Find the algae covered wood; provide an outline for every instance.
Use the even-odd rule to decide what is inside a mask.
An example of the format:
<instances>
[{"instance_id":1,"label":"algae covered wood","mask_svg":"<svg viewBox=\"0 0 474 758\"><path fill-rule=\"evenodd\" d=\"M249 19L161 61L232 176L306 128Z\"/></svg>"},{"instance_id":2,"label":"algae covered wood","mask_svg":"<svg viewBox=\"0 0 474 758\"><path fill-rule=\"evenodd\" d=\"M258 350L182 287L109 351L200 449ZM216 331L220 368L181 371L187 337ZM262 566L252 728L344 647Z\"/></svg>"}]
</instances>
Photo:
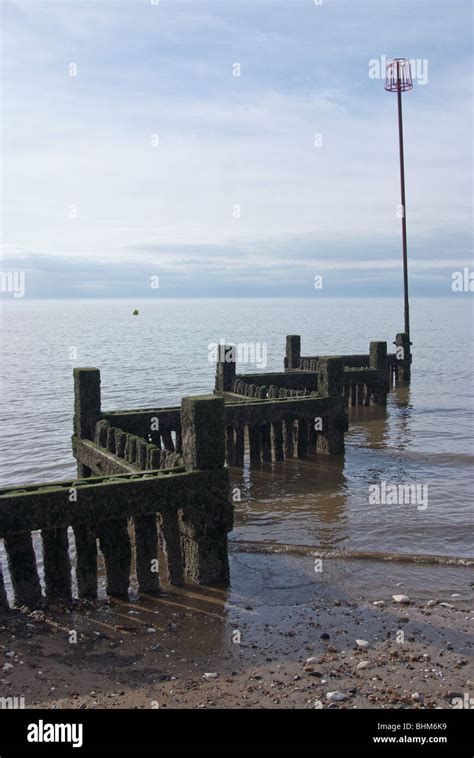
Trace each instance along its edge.
<instances>
[{"instance_id":1,"label":"algae covered wood","mask_svg":"<svg viewBox=\"0 0 474 758\"><path fill-rule=\"evenodd\" d=\"M76 550L76 574L79 599L95 599L97 596L97 555L96 532L95 528L88 524L78 524L73 527Z\"/></svg>"},{"instance_id":2,"label":"algae covered wood","mask_svg":"<svg viewBox=\"0 0 474 758\"><path fill-rule=\"evenodd\" d=\"M225 460L225 439L224 402L223 398L213 395L184 397L181 404L183 460L187 470L200 469L218 469L224 466Z\"/></svg>"},{"instance_id":3,"label":"algae covered wood","mask_svg":"<svg viewBox=\"0 0 474 758\"><path fill-rule=\"evenodd\" d=\"M159 535L166 561L166 572L169 583L173 585L179 586L184 583L184 571L183 556L181 544L181 533L179 519L180 519L179 512L171 512L158 514Z\"/></svg>"},{"instance_id":4,"label":"algae covered wood","mask_svg":"<svg viewBox=\"0 0 474 758\"><path fill-rule=\"evenodd\" d=\"M106 571L106 579L107 595L125 598L128 594L131 564L131 546L128 531L128 520L122 517L107 522L99 527L98 531L100 547L104 556Z\"/></svg>"},{"instance_id":5,"label":"algae covered wood","mask_svg":"<svg viewBox=\"0 0 474 758\"><path fill-rule=\"evenodd\" d=\"M158 545L157 518L155 514L146 514L134 518L135 533L136 567L138 585L140 592L157 593L160 587L158 565Z\"/></svg>"},{"instance_id":6,"label":"algae covered wood","mask_svg":"<svg viewBox=\"0 0 474 758\"><path fill-rule=\"evenodd\" d=\"M86 439L93 439L96 422L100 419L101 411L100 374L99 370L95 368L75 368L73 371L74 387L74 431L77 436Z\"/></svg>"},{"instance_id":7,"label":"algae covered wood","mask_svg":"<svg viewBox=\"0 0 474 758\"><path fill-rule=\"evenodd\" d=\"M271 462L272 458L271 437L271 424L262 424L260 428L260 434L261 450L262 458L263 462Z\"/></svg>"},{"instance_id":8,"label":"algae covered wood","mask_svg":"<svg viewBox=\"0 0 474 758\"><path fill-rule=\"evenodd\" d=\"M274 422L271 424L272 436L272 445L273 457L275 461L283 461L284 459L283 429L283 425L282 422Z\"/></svg>"},{"instance_id":9,"label":"algae covered wood","mask_svg":"<svg viewBox=\"0 0 474 758\"><path fill-rule=\"evenodd\" d=\"M37 569L36 558L33 546L31 533L19 533L5 536L4 541L4 546L7 554L8 566L12 584L16 606L38 607L41 603L42 599L41 587Z\"/></svg>"},{"instance_id":10,"label":"algae covered wood","mask_svg":"<svg viewBox=\"0 0 474 758\"><path fill-rule=\"evenodd\" d=\"M60 599L67 600L71 600L71 565L69 553L69 544L67 527L59 527L51 529L42 530L44 576L47 600L53 600Z\"/></svg>"},{"instance_id":11,"label":"algae covered wood","mask_svg":"<svg viewBox=\"0 0 474 758\"><path fill-rule=\"evenodd\" d=\"M8 602L3 576L3 572L1 562L0 564L0 609L4 609L9 607Z\"/></svg>"}]
</instances>

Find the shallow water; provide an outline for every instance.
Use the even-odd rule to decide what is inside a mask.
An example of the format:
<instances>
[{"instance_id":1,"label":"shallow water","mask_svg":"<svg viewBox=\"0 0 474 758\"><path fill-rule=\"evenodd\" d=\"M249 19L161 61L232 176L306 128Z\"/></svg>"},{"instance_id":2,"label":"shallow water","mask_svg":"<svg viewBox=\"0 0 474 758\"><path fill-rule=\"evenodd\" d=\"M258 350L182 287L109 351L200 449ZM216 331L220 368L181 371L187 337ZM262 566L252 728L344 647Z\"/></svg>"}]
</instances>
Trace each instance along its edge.
<instances>
[{"instance_id":1,"label":"shallow water","mask_svg":"<svg viewBox=\"0 0 474 758\"><path fill-rule=\"evenodd\" d=\"M101 369L103 409L113 409L178 404L182 396L212 390L215 367L207 360L210 341L260 342L268 347L268 370L282 370L286 334L302 334L302 354L367 352L370 339L393 341L401 326L401 302L395 299L347 300L325 298L310 300L39 301L11 300L2 302L1 434L0 438L1 485L74 477L75 467L70 445L73 400L72 367L92 365ZM400 388L391 393L387 408L352 409L344 459L320 457L231 471L233 484L241 490L241 501L236 503L236 526L230 538L370 550L472 556L473 382L472 306L469 300L454 297L445 300L413 299L412 306L413 375L410 388ZM422 511L414 505L369 505L368 486L383 479L389 483L413 483L428 486L428 507ZM254 371L254 365L243 365L243 371ZM135 306L141 311L138 317L131 316Z\"/></svg>"}]
</instances>

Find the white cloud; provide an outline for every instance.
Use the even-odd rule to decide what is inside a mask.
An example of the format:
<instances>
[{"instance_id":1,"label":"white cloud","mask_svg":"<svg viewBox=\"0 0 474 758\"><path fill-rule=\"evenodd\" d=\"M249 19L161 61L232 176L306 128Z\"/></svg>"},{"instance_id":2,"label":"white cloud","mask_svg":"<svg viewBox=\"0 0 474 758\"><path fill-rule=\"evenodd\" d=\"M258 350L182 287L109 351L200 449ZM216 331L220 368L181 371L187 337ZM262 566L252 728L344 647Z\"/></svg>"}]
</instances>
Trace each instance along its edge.
<instances>
[{"instance_id":1,"label":"white cloud","mask_svg":"<svg viewBox=\"0 0 474 758\"><path fill-rule=\"evenodd\" d=\"M331 68L318 48L319 36L311 49L302 24L300 45L293 58L288 52L289 39L295 43L295 15L291 20L291 34L283 27L263 31L270 10L261 11L260 28L253 27L238 2L234 3L235 22L207 8L200 14L184 6L163 21L163 38L157 25L151 31L144 11L131 16L126 4L85 3L83 8L50 4L17 3L6 37L11 49L19 48L23 55L5 68L3 242L18 247L88 260L154 261L173 267L177 255L149 250L152 245L222 245L222 256L201 254L201 261L239 271L249 265L279 268L270 246L295 242L291 257L303 270L314 265L298 255L300 240L313 240L317 264L335 269L346 264L325 258L324 246L338 241L340 253L367 239L399 242L401 220L395 215L399 197L396 98L383 91L383 83L365 81L364 63L375 53L364 47L358 8L353 8L345 19L333 10L329 36L339 44L339 63L334 49ZM470 221L469 196L471 176L466 168L471 104L462 51L457 65L450 60L450 80L431 71L430 83L404 96L409 242L422 244L424 236L468 231ZM273 79L258 63L258 49L270 50L273 43L286 52ZM242 78L231 77L231 65L238 42L247 61ZM348 54L358 65L351 67L344 58L341 29L358 31ZM159 66L148 56L153 36L158 50L162 41L169 54L168 63L160 51ZM449 259L450 250L435 248L431 252L438 265ZM228 246L255 253L234 262ZM78 58L78 78L67 77L67 62ZM379 262L378 268L398 269L396 260ZM361 260L354 268L373 270L373 261ZM414 3L409 14L419 19L423 5ZM207 42L215 34L208 57L198 30ZM314 133L322 133L322 147L313 147ZM158 132L161 147L153 148L149 140ZM433 97L427 89L434 84L442 89ZM233 206L240 205L241 218L233 218ZM122 41L130 34L131 56ZM424 267L414 253L412 266ZM433 42L443 27L436 23ZM186 42L191 46L187 57L182 51ZM452 251L461 261L465 250ZM75 205L78 218L68 217ZM50 40L51 30L63 36Z\"/></svg>"}]
</instances>

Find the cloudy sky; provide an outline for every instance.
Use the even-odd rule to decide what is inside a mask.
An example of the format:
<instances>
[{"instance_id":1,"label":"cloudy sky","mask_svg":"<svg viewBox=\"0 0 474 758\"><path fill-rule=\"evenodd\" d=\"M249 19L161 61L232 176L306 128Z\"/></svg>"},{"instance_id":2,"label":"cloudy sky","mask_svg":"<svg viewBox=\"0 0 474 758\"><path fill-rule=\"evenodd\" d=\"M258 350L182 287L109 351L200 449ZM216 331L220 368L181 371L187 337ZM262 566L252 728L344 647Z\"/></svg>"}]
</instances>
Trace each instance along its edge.
<instances>
[{"instance_id":1,"label":"cloudy sky","mask_svg":"<svg viewBox=\"0 0 474 758\"><path fill-rule=\"evenodd\" d=\"M159 296L312 296L315 276L322 276L325 295L398 295L402 289L396 95L384 92L384 80L378 76L384 57L402 56L413 59L414 89L404 96L408 231L411 289L414 294L449 295L452 272L470 264L472 175L470 137L472 125L471 3L463 0L248 0L103 0L86 1L3 0L2 72L3 102L2 270L26 271L28 294L33 297L96 297L157 296L150 286L150 276L159 276Z\"/></svg>"}]
</instances>

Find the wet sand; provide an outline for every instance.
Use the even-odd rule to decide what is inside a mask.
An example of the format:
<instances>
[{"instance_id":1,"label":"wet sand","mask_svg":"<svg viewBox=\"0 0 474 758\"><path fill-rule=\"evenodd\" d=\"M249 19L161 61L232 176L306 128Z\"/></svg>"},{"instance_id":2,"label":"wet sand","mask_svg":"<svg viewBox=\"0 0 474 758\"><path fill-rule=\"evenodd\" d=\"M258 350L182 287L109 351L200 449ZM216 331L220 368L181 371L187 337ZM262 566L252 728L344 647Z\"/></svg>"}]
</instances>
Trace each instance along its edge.
<instances>
[{"instance_id":1,"label":"wet sand","mask_svg":"<svg viewBox=\"0 0 474 758\"><path fill-rule=\"evenodd\" d=\"M23 697L28 708L452 708L454 697L474 697L474 646L472 633L474 572L468 567L398 564L361 560L323 560L322 566L315 566L313 556L241 552L235 543L231 551L231 588L225 589L194 587L166 591L158 598L147 597L77 605L72 610L56 605L42 611L11 611L0 618L1 697ZM406 594L410 600L409 605L394 603L392 594ZM331 701L326 694L339 691L345 699ZM367 649L358 648L356 640L368 641Z\"/></svg>"}]
</instances>

